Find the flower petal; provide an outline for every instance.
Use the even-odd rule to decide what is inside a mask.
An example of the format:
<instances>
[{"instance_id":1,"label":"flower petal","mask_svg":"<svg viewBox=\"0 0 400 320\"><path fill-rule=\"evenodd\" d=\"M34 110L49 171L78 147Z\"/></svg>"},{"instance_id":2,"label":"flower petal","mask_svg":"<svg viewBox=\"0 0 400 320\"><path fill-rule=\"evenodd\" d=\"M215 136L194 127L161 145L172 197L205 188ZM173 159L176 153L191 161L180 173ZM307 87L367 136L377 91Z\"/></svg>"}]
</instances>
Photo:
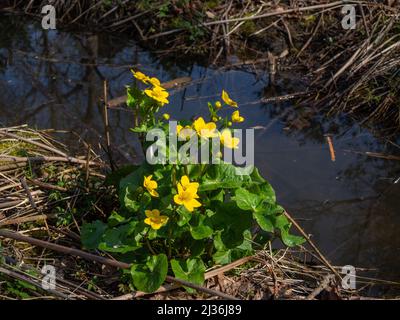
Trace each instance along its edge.
<instances>
[{"instance_id":1,"label":"flower petal","mask_svg":"<svg viewBox=\"0 0 400 320\"><path fill-rule=\"evenodd\" d=\"M189 176L183 175L185 176L182 176L181 180L181 184L183 188L187 187L190 183L190 181L188 177Z\"/></svg>"},{"instance_id":2,"label":"flower petal","mask_svg":"<svg viewBox=\"0 0 400 320\"><path fill-rule=\"evenodd\" d=\"M183 203L183 202L179 195L175 195L174 198L174 202L179 205L182 205Z\"/></svg>"}]
</instances>

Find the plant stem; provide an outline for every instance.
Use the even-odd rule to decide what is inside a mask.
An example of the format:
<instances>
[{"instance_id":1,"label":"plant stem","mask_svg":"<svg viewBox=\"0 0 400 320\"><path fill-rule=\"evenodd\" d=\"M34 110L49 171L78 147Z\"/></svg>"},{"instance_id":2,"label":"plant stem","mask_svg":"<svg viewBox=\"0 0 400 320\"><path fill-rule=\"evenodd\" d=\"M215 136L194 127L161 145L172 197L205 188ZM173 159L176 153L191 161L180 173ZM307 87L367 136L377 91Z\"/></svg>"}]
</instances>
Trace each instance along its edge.
<instances>
[{"instance_id":1,"label":"plant stem","mask_svg":"<svg viewBox=\"0 0 400 320\"><path fill-rule=\"evenodd\" d=\"M205 172L207 168L207 164L201 164L201 169L200 176L202 177Z\"/></svg>"},{"instance_id":2,"label":"plant stem","mask_svg":"<svg viewBox=\"0 0 400 320\"><path fill-rule=\"evenodd\" d=\"M172 168L172 180L173 186L176 186L177 185L176 176L176 165L174 164Z\"/></svg>"},{"instance_id":3,"label":"plant stem","mask_svg":"<svg viewBox=\"0 0 400 320\"><path fill-rule=\"evenodd\" d=\"M150 242L149 241L147 237L146 239L146 244L150 252L154 255L155 255L157 254L151 246Z\"/></svg>"}]
</instances>

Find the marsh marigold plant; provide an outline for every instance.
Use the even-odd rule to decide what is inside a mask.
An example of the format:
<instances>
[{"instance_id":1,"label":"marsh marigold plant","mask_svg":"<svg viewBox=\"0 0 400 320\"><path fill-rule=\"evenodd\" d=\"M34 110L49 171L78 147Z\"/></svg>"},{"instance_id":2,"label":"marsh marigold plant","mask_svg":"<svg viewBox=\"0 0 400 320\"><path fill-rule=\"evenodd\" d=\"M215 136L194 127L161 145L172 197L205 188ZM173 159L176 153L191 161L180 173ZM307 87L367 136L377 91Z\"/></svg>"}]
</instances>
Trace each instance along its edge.
<instances>
[{"instance_id":1,"label":"marsh marigold plant","mask_svg":"<svg viewBox=\"0 0 400 320\"><path fill-rule=\"evenodd\" d=\"M109 253L117 259L131 264L131 269L121 274L121 281L128 282L132 289L153 293L162 285L168 275L200 285L204 282L204 273L207 268L230 263L242 257L250 255L278 237L288 246L294 246L305 241L300 237L290 234L291 225L283 213L284 209L277 204L273 188L260 174L256 167L249 175L238 175L235 165L222 161L222 152L237 150L241 141L231 133L234 123L242 123L246 120L240 113L238 103L230 97L227 91L223 90L219 101L208 103L209 119L199 115L192 121L185 119L179 120L175 131L179 137L178 147L194 136L199 146L209 139L217 139L222 145L214 164L177 162L173 164L165 163L151 165L146 162L140 165L128 165L110 173L107 182L115 186L119 193L120 205L118 212L113 211L105 221L93 221L84 225L82 229L82 243L85 248ZM148 131L154 129L163 131L169 140L169 119L174 117L166 112L169 94L158 79L138 71L132 71L135 84L127 87L127 105L137 117L131 131L138 135L145 151L151 144L143 139ZM167 154L171 151L167 145Z\"/></svg>"}]
</instances>

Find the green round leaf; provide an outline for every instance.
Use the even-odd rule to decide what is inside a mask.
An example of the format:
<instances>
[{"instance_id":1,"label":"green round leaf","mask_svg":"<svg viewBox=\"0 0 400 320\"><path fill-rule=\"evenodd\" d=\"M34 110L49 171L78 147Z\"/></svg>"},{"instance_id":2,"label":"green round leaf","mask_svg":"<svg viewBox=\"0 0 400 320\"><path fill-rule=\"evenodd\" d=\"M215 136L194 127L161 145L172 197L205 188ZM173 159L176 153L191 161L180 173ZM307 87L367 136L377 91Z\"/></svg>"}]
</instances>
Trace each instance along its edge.
<instances>
[{"instance_id":1,"label":"green round leaf","mask_svg":"<svg viewBox=\"0 0 400 320\"><path fill-rule=\"evenodd\" d=\"M146 264L136 264L132 265L131 269L131 273L134 286L139 290L150 293L155 291L162 285L166 278L168 270L168 260L166 254L159 254L159 255L148 257Z\"/></svg>"},{"instance_id":2,"label":"green round leaf","mask_svg":"<svg viewBox=\"0 0 400 320\"><path fill-rule=\"evenodd\" d=\"M234 200L235 200L238 207L243 210L250 210L254 211L256 208L263 201L262 197L256 194L251 193L245 189L244 188L240 188L235 191L235 195Z\"/></svg>"},{"instance_id":3,"label":"green round leaf","mask_svg":"<svg viewBox=\"0 0 400 320\"><path fill-rule=\"evenodd\" d=\"M173 271L176 278L194 283L195 284L202 285L204 281L204 274L206 269L202 260L198 258L190 258L185 261L179 260L174 260L176 259L171 260L171 266ZM195 290L185 287L185 288L189 293L193 293Z\"/></svg>"},{"instance_id":4,"label":"green round leaf","mask_svg":"<svg viewBox=\"0 0 400 320\"><path fill-rule=\"evenodd\" d=\"M198 222L196 226L191 226L190 228L190 232L194 240L199 240L210 237L213 233L213 229L210 225L209 219L206 216L200 215L197 217Z\"/></svg>"}]
</instances>

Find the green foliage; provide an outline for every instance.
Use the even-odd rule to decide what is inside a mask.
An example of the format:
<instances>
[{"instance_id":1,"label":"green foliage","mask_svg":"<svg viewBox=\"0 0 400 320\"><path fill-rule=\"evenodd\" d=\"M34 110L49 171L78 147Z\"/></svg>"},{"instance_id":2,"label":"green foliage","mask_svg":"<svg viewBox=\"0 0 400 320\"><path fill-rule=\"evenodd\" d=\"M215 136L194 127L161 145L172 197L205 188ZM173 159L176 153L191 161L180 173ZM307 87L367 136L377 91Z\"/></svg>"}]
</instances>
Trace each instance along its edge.
<instances>
[{"instance_id":1,"label":"green foliage","mask_svg":"<svg viewBox=\"0 0 400 320\"><path fill-rule=\"evenodd\" d=\"M204 274L206 269L204 264L202 260L198 258L189 258L185 261L172 259L170 263L171 263L171 267L174 274L176 278L188 281L195 284L202 285L204 281ZM186 287L184 288L190 293L194 293L193 289Z\"/></svg>"},{"instance_id":2,"label":"green foliage","mask_svg":"<svg viewBox=\"0 0 400 320\"><path fill-rule=\"evenodd\" d=\"M304 239L290 234L290 224L284 215L284 211L276 202L275 192L270 184L261 176L256 168L248 175L239 175L236 167L232 164L220 160L215 164L164 164L132 166L122 168L108 177L107 183L119 187L120 211L111 213L107 222L95 221L83 226L81 232L83 246L88 249L96 249L113 254L119 259L131 263L130 276L131 282L137 290L153 292L159 288L168 274L193 283L203 284L205 269L216 264L226 264L245 256L253 254L255 244L262 246L279 235L285 245L292 246L302 243ZM141 115L141 122L136 124L132 131L142 135L150 129L156 128L168 133L168 125L156 117L156 113L162 107L157 96L154 101L135 85L127 88L128 95L127 105ZM218 108L209 103L211 118L219 121L222 130L228 127L229 119L218 117ZM147 85L150 78L138 72L135 76ZM196 123L181 121L178 125L196 127ZM216 127L216 123L210 121L209 126ZM148 144L142 140L143 148L147 148ZM190 288L186 288L189 292L193 292Z\"/></svg>"},{"instance_id":3,"label":"green foliage","mask_svg":"<svg viewBox=\"0 0 400 320\"><path fill-rule=\"evenodd\" d=\"M131 268L133 283L137 289L142 291L149 292L153 292L157 290L162 284L165 280L168 270L168 260L166 254L159 254L161 255L148 256L145 263L139 264L133 264Z\"/></svg>"}]
</instances>

